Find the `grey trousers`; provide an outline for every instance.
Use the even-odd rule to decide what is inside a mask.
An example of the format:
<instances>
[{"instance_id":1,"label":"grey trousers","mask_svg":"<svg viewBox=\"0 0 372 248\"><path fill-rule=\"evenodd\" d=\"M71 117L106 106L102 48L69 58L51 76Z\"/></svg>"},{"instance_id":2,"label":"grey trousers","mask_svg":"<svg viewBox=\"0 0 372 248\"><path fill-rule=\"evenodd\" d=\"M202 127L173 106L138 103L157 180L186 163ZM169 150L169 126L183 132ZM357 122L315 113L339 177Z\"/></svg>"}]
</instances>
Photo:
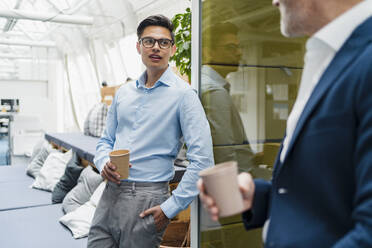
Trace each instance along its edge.
<instances>
[{"instance_id":1,"label":"grey trousers","mask_svg":"<svg viewBox=\"0 0 372 248\"><path fill-rule=\"evenodd\" d=\"M165 201L169 196L169 187L168 183L152 183L130 182L121 182L121 185L117 185L111 182L108 182L97 207L95 213L89 233L88 240L88 248L148 248L159 247L164 231L158 232L155 225L153 216L149 215L143 218L138 215L143 211L154 206L159 205Z\"/></svg>"}]
</instances>

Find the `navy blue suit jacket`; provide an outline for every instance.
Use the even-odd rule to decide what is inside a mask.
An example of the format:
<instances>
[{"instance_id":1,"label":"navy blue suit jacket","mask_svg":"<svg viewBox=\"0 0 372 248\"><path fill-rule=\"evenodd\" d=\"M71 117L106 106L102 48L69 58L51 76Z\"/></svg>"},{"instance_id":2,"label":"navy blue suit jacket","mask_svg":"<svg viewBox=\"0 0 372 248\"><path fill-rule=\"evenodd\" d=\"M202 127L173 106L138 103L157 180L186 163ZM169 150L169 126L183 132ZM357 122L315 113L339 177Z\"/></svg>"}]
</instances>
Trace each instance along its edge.
<instances>
[{"instance_id":1,"label":"navy blue suit jacket","mask_svg":"<svg viewBox=\"0 0 372 248\"><path fill-rule=\"evenodd\" d=\"M265 247L291 247L295 248L308 247L314 248L331 247L335 248L372 247L372 17L358 26L336 55L328 67L315 88L299 120L289 147L287 155L282 164L277 157L271 183L261 180L255 180L256 189L252 211L243 214L245 225L247 229L263 226L266 219L271 218Z\"/></svg>"}]
</instances>

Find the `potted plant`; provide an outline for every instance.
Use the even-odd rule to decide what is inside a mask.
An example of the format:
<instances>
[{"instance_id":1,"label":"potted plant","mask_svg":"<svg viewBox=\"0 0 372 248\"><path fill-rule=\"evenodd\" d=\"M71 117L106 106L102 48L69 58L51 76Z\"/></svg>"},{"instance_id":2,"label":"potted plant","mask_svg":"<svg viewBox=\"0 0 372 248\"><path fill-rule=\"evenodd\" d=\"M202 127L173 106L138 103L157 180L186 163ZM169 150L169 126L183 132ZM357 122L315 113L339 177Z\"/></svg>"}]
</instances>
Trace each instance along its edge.
<instances>
[{"instance_id":1,"label":"potted plant","mask_svg":"<svg viewBox=\"0 0 372 248\"><path fill-rule=\"evenodd\" d=\"M177 50L175 54L170 59L170 61L175 61L177 68L181 75L187 75L190 83L191 75L191 12L190 8L187 8L184 13L176 14L172 19L174 26L175 37Z\"/></svg>"}]
</instances>

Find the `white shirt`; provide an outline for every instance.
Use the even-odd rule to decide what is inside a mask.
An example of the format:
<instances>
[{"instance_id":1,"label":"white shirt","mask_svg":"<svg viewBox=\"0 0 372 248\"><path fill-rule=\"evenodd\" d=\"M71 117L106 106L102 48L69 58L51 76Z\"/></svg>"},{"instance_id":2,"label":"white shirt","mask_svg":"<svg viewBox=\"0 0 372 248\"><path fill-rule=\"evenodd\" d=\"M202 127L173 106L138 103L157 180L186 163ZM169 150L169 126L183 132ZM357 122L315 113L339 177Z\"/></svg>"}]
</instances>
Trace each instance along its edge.
<instances>
[{"instance_id":1,"label":"white shirt","mask_svg":"<svg viewBox=\"0 0 372 248\"><path fill-rule=\"evenodd\" d=\"M283 148L280 157L280 161L283 162L287 152L288 146L291 140L298 121L308 100L323 74L336 54L355 29L368 18L372 15L372 0L365 0L358 4L329 23L312 36L306 43L306 52L304 62L305 62L300 87L296 101L287 121L286 136L283 142Z\"/></svg>"}]
</instances>

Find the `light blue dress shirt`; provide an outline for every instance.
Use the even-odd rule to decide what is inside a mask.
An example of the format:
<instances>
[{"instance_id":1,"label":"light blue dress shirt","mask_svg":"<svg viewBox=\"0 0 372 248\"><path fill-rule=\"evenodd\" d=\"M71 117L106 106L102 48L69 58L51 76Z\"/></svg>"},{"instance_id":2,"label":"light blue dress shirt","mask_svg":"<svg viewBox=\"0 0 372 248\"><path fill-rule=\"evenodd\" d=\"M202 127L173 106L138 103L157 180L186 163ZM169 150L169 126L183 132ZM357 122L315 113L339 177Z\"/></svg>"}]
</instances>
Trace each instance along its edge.
<instances>
[{"instance_id":1,"label":"light blue dress shirt","mask_svg":"<svg viewBox=\"0 0 372 248\"><path fill-rule=\"evenodd\" d=\"M174 162L182 144L182 136L187 148L187 158L190 163L177 188L172 192L172 196L160 206L166 216L171 219L179 212L187 207L198 193L196 182L199 178L198 174L201 170L214 165L210 128L200 101L195 91L184 81L173 73L169 66L152 88L145 88L146 76L145 71L137 81L125 84L119 88L108 111L106 128L97 145L94 162L100 173L109 159L108 152L118 149L127 149L131 150L130 157L131 166L128 181L147 182L161 182L170 181L175 175Z\"/></svg>"}]
</instances>

